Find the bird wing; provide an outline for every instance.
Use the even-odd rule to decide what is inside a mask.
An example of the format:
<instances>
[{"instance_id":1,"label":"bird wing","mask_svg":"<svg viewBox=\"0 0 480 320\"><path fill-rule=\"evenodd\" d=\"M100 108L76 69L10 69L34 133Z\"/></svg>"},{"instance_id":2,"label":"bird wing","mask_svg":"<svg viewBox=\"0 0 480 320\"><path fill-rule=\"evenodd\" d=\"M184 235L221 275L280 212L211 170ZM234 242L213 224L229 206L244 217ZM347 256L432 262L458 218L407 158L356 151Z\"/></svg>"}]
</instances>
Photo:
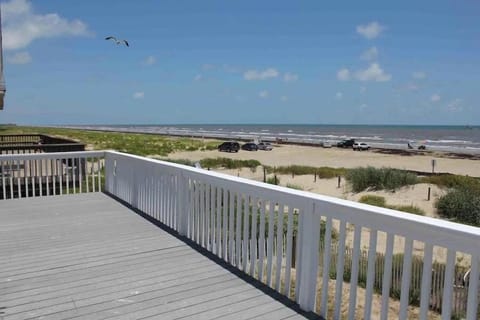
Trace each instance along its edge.
<instances>
[{"instance_id":1,"label":"bird wing","mask_svg":"<svg viewBox=\"0 0 480 320\"><path fill-rule=\"evenodd\" d=\"M123 40L123 41L127 47L129 47L129 43L125 40Z\"/></svg>"},{"instance_id":2,"label":"bird wing","mask_svg":"<svg viewBox=\"0 0 480 320\"><path fill-rule=\"evenodd\" d=\"M117 39L116 38L112 36L109 36L104 39L106 40L111 40L112 39L116 41Z\"/></svg>"}]
</instances>

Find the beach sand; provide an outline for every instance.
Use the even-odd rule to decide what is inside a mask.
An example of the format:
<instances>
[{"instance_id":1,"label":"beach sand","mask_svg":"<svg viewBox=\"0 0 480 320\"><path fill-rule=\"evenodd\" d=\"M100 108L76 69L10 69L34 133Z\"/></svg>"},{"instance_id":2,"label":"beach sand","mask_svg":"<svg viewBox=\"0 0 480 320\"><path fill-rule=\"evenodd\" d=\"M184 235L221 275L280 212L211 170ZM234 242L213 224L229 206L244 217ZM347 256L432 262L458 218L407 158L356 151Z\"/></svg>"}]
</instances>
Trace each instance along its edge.
<instances>
[{"instance_id":1,"label":"beach sand","mask_svg":"<svg viewBox=\"0 0 480 320\"><path fill-rule=\"evenodd\" d=\"M275 146L272 151L264 151L250 152L241 150L237 153L228 153L211 151L178 152L168 156L173 159L186 159L197 161L206 158L224 157L244 160L255 159L266 165L273 166L303 165L319 167L324 166L328 167L349 168L370 166L377 167L387 167L425 172L431 172L431 160L436 159L435 172L440 172L476 176L480 176L480 160L463 159L442 157L441 154L430 154L426 155L416 154L407 156L366 151L359 152L348 149L310 147L290 145ZM277 175L282 186L289 184L297 186L306 191L353 201L357 201L365 194L384 196L388 205L414 205L424 210L426 216L438 218L435 207L435 201L447 191L434 185L420 184L403 188L394 192L383 191L352 193L343 178L339 189L337 178L329 179L318 179L315 183L313 175L305 175L292 177L291 175ZM217 171L259 181L263 181L263 171L260 166L255 172L247 168L230 170L224 169L214 169ZM446 249L434 246L434 259L439 262L446 262ZM403 253L405 244L404 238L395 236L394 253ZM379 231L377 251L385 253L386 239L386 234ZM368 247L370 232L364 228L361 237L361 248ZM414 254L423 256L424 243L414 241ZM347 226L348 230L346 242L349 247L353 247L353 226ZM457 260L464 264L469 264L469 256L458 253ZM431 200L427 200L428 188L431 188ZM338 228L339 222L334 220L334 225Z\"/></svg>"},{"instance_id":2,"label":"beach sand","mask_svg":"<svg viewBox=\"0 0 480 320\"><path fill-rule=\"evenodd\" d=\"M388 167L425 172L432 172L432 167L431 163L432 159L436 160L435 172L449 173L473 176L480 176L480 161L478 160L451 158L444 157L439 153L435 154L431 153L406 153L411 155L404 155L383 153L371 151L354 151L350 149L312 147L305 146L286 145L275 145L273 151L263 151L251 152L242 150L237 153L230 153L218 152L217 150L207 151L179 152L170 154L168 158L177 159L188 159L196 161L205 158L210 158L225 157L233 159L255 159L266 165L273 166L287 166L293 164L320 167L322 166L340 168L340 167L349 168L370 166L377 167Z\"/></svg>"}]
</instances>

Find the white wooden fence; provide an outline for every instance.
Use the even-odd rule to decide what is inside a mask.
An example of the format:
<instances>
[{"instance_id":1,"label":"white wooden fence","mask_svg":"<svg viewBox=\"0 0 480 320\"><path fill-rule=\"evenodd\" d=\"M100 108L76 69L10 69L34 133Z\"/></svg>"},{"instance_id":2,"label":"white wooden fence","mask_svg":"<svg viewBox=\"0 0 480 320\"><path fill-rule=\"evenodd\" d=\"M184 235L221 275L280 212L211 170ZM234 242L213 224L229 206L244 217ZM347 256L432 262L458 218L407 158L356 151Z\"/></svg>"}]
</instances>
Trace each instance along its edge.
<instances>
[{"instance_id":1,"label":"white wooden fence","mask_svg":"<svg viewBox=\"0 0 480 320\"><path fill-rule=\"evenodd\" d=\"M434 247L441 247L448 251L442 283L442 319L449 319L453 316L460 316L471 320L478 319L479 261L480 228L472 227L300 191L266 184L204 170L116 152L107 151L98 153L79 153L35 155L0 157L0 165L21 165L28 161L52 159L57 163L59 159L93 159L84 170L100 187L102 171L105 177L105 191L119 198L198 244L232 265L299 303L303 310L316 312L327 319L354 318L372 319L374 311L383 319L388 318L392 272L394 238L403 238L405 242L401 279L400 301L398 319L409 319L409 292L412 277L413 241L424 242L419 313L420 319L427 319L431 302L433 251ZM457 251L471 257L471 270L465 314L453 315L454 275ZM368 234L366 279L365 290L360 292L358 282L362 250L361 237ZM379 310L373 310L374 283L376 274L382 270L382 292ZM344 294L344 268L350 268L351 274L348 295ZM344 259L347 250L346 239L353 233L352 259ZM336 280L329 287L330 267L332 259L336 260L335 267ZM321 242L327 249L334 243L339 246L336 255L332 257L332 250L323 250L320 257ZM384 261L381 268L375 264L379 248L383 248ZM357 295L362 292L363 310L357 308ZM296 266L292 268L292 252L296 253ZM17 179L29 177L21 174Z\"/></svg>"}]
</instances>

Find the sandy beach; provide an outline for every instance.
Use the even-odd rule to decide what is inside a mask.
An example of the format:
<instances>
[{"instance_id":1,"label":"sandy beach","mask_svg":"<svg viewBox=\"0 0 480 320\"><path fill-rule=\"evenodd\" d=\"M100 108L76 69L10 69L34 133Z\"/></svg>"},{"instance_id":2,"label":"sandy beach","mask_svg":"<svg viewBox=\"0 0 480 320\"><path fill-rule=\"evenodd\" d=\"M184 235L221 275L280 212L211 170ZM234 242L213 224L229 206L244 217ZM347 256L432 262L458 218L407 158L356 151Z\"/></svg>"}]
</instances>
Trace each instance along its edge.
<instances>
[{"instance_id":1,"label":"sandy beach","mask_svg":"<svg viewBox=\"0 0 480 320\"><path fill-rule=\"evenodd\" d=\"M341 168L349 168L370 166L377 167L387 167L425 172L431 172L431 165L432 159L436 160L435 172L449 173L473 176L480 176L480 160L476 160L447 157L441 154L419 154L405 155L382 153L371 151L354 151L350 149L325 148L289 145L275 145L272 151L261 151L251 152L242 150L237 153L226 153L215 151L176 152L168 156L173 159L186 159L197 161L206 158L224 157L243 160L255 159L266 165L274 166L302 165L319 167L323 166ZM383 196L389 205L414 205L424 210L426 216L438 218L435 206L436 200L447 191L434 185L426 184L418 184L392 192L382 191L354 193L350 192L348 185L343 178L339 189L337 179L317 179L316 183L312 175L295 176L287 175L278 175L280 185L284 186L288 184L297 186L306 191L354 201L358 201L364 194ZM232 170L222 169L216 169L217 171L259 181L263 180L263 172L260 167L255 171L245 168ZM440 262L446 261L446 250L435 246L434 259ZM404 251L405 238L395 237L394 253L400 253ZM384 252L386 244L386 235L379 231L377 251ZM361 247L368 247L369 237L369 231L364 229L361 238ZM423 256L423 243L414 241L414 253ZM353 247L353 232L348 232L346 241L348 246ZM469 264L469 258L457 253L458 260L465 264ZM428 188L431 188L431 200L427 200Z\"/></svg>"},{"instance_id":2,"label":"sandy beach","mask_svg":"<svg viewBox=\"0 0 480 320\"><path fill-rule=\"evenodd\" d=\"M431 172L432 168L431 163L432 159L436 160L435 172L440 172L474 176L480 176L480 161L478 160L451 158L444 157L441 153L429 154L417 154L413 153L409 156L396 154L381 153L373 151L354 151L350 149L330 148L313 147L281 144L283 145L275 145L272 151L260 151L252 152L241 150L237 153L230 153L218 152L217 150L209 151L180 152L169 155L169 158L176 159L188 159L196 161L205 158L227 157L234 159L255 159L266 165L275 166L286 166L294 164L319 167L323 166L339 168L340 167L349 168L370 166L377 167L388 167L425 172Z\"/></svg>"}]
</instances>

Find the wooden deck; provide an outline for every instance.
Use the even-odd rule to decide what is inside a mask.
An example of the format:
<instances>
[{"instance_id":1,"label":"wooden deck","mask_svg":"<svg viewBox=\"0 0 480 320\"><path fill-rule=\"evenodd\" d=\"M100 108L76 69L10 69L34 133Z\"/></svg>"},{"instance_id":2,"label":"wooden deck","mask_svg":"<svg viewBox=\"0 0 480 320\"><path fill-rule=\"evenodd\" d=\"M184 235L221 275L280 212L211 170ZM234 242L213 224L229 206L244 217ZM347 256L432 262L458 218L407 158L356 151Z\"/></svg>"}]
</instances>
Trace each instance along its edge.
<instances>
[{"instance_id":1,"label":"wooden deck","mask_svg":"<svg viewBox=\"0 0 480 320\"><path fill-rule=\"evenodd\" d=\"M180 239L146 220L128 208L103 193L82 194L0 201L0 319L122 319L297 319L312 318L281 302L263 286L248 278L242 277L203 252L199 252Z\"/></svg>"}]
</instances>

